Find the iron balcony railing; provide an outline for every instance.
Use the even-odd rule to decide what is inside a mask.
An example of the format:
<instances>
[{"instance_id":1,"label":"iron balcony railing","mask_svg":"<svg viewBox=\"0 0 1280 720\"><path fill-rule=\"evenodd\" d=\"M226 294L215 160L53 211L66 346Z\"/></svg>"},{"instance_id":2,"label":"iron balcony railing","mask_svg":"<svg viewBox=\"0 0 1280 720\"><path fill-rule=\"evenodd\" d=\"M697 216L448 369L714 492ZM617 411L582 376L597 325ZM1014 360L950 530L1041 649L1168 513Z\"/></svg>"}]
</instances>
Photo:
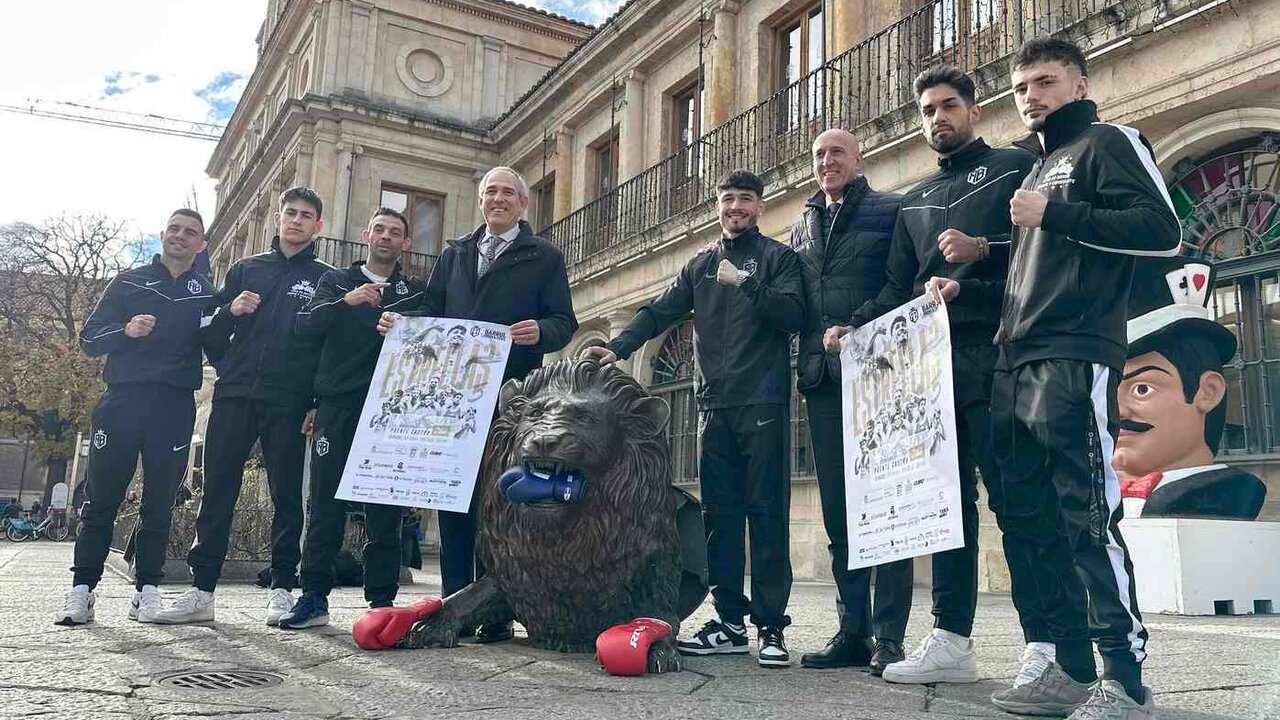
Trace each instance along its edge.
<instances>
[{"instance_id":1,"label":"iron balcony railing","mask_svg":"<svg viewBox=\"0 0 1280 720\"><path fill-rule=\"evenodd\" d=\"M981 97L1007 89L1009 67L1004 62L1026 39L1048 35L1064 36L1088 48L1098 47L1161 19L1179 15L1212 0L932 0L918 10L869 37L817 69L550 226L543 234L564 252L572 280L580 279L659 245L670 238L653 231L669 221L683 218L691 226L704 219L718 179L735 167L755 171L771 184L807 172L811 143L818 133L833 126L855 130L869 146L901 136L918 126L912 84L919 71L950 62L975 75Z\"/></svg>"},{"instance_id":2,"label":"iron balcony railing","mask_svg":"<svg viewBox=\"0 0 1280 720\"><path fill-rule=\"evenodd\" d=\"M332 237L319 236L315 240L316 251L319 258L329 264L339 268L349 267L353 262L367 258L367 245L361 242L354 242ZM425 279L429 277L437 258L437 255L408 251L401 256L402 269L405 276Z\"/></svg>"}]
</instances>

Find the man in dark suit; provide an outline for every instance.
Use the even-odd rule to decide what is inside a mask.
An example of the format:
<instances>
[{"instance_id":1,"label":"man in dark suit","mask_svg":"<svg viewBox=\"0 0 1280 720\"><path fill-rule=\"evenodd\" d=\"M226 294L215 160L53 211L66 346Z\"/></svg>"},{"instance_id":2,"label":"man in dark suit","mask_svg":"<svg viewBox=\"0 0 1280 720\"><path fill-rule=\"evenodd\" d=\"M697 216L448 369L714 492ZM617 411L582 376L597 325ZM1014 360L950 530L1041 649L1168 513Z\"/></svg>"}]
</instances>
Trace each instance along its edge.
<instances>
[{"instance_id":1,"label":"man in dark suit","mask_svg":"<svg viewBox=\"0 0 1280 720\"><path fill-rule=\"evenodd\" d=\"M814 175L819 187L791 231L791 246L799 256L807 302L806 322L800 333L797 362L798 388L805 396L825 529L828 533L840 629L823 650L806 654L800 659L804 667L821 668L870 665L875 673L904 658L902 646L911 600L912 564L909 559L876 567L876 604L873 618L870 597L870 569L849 570L839 357L824 353L823 336L830 327L843 326L862 304L877 297L884 285L886 262L902 197L872 190L863 174L863 160L858 139L846 130L829 129L815 139L812 152Z\"/></svg>"},{"instance_id":2,"label":"man in dark suit","mask_svg":"<svg viewBox=\"0 0 1280 720\"><path fill-rule=\"evenodd\" d=\"M467 235L450 241L433 269L421 307L402 315L456 318L510 325L513 344L503 379L521 379L541 365L545 353L560 351L567 344L578 327L572 304L563 254L550 243L535 236L523 217L530 201L527 183L514 169L499 166L487 172L479 186L479 207L485 222ZM441 544L440 557L443 593L447 596L469 585L484 570L477 567L475 552L475 496L470 513L439 512ZM480 628L477 639L481 642L495 642L512 637L510 624ZM378 328L384 335L395 323L396 313L384 313Z\"/></svg>"}]
</instances>

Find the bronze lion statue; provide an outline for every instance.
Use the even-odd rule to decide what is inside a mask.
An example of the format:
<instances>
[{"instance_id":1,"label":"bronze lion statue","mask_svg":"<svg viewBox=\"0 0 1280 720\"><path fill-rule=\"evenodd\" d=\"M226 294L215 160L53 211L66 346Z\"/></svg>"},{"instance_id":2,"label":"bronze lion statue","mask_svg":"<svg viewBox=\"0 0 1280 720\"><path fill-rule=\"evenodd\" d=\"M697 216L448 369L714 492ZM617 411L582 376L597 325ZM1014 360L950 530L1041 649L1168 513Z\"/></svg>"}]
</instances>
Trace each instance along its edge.
<instances>
[{"instance_id":1,"label":"bronze lion statue","mask_svg":"<svg viewBox=\"0 0 1280 720\"><path fill-rule=\"evenodd\" d=\"M567 360L533 371L524 381L509 380L501 391L498 414L492 426L476 490L479 495L478 551L488 574L445 600L442 607L420 620L397 642L398 647L456 646L462 629L515 620L525 626L532 646L566 652L592 652L600 632L636 618L658 618L671 626L669 637L650 648L650 671L680 668L672 643L681 622L704 598L706 587L698 581L704 559L698 503L672 488L666 430L670 409L617 367ZM546 499L513 502L499 482L514 472L535 478L571 474L579 500ZM677 504L685 531L683 543L677 531Z\"/></svg>"}]
</instances>

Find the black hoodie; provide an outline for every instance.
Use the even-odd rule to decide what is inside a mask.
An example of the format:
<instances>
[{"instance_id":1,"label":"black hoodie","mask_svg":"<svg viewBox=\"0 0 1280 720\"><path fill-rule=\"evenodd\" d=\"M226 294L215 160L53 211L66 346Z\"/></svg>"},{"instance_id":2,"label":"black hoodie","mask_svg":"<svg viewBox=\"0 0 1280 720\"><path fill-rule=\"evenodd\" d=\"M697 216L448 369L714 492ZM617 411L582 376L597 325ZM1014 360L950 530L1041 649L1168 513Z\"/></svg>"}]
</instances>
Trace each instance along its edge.
<instances>
[{"instance_id":1,"label":"black hoodie","mask_svg":"<svg viewBox=\"0 0 1280 720\"><path fill-rule=\"evenodd\" d=\"M1136 260L1145 257L1169 257L1179 253L1181 229L1149 146L1134 128L1098 122L1095 103L1083 99L1061 107L1044 120L1042 153L1021 187L1049 197L1040 228L1017 228L1007 284L964 280L956 305L992 305L1003 295L1001 322L996 338L1002 368L1011 369L1039 359L1072 359L1100 363L1119 371L1125 363L1127 302Z\"/></svg>"},{"instance_id":2,"label":"black hoodie","mask_svg":"<svg viewBox=\"0 0 1280 720\"><path fill-rule=\"evenodd\" d=\"M193 268L174 279L156 254L150 264L122 272L112 279L82 328L80 342L84 352L93 357L108 355L102 377L109 387L127 384L158 384L193 390L199 389L202 381L200 328L202 315L212 301L213 282ZM144 314L157 318L152 332L145 337L131 338L124 334L124 326L132 317Z\"/></svg>"},{"instance_id":3,"label":"black hoodie","mask_svg":"<svg viewBox=\"0 0 1280 720\"><path fill-rule=\"evenodd\" d=\"M979 137L948 157L938 159L939 169L904 195L888 256L885 285L877 297L854 311L851 324L859 327L924 293L924 284L932 277L947 277L963 282L969 278L1000 282L1004 280L1008 267L1011 222L1008 202L1034 164L1034 156L1021 149L993 149ZM991 345L1000 319L996 308L955 306L949 310L953 346ZM938 245L938 236L947 229L955 229L973 237L985 236L991 245L988 258L967 263L947 263Z\"/></svg>"},{"instance_id":4,"label":"black hoodie","mask_svg":"<svg viewBox=\"0 0 1280 720\"><path fill-rule=\"evenodd\" d=\"M297 313L310 301L323 274L334 268L316 258L314 242L288 258L280 250L277 236L268 252L244 258L233 265L228 272L223 286L215 296L215 306L204 320L203 336L207 355L218 371L214 398L245 397L283 404L310 403L322 338L300 337L294 331ZM231 314L230 303L245 290L259 294L261 302L255 312L238 317Z\"/></svg>"},{"instance_id":5,"label":"black hoodie","mask_svg":"<svg viewBox=\"0 0 1280 720\"><path fill-rule=\"evenodd\" d=\"M381 304L376 307L364 305L353 307L343 301L347 292L372 281L362 270L365 261L358 261L346 269L333 269L323 275L312 299L297 315L297 332L300 337L323 337L323 346L315 378L314 395L357 409L362 407L384 340L375 328L381 315L384 311L400 312L417 309L424 299L425 281L404 277L398 262L383 291Z\"/></svg>"}]
</instances>

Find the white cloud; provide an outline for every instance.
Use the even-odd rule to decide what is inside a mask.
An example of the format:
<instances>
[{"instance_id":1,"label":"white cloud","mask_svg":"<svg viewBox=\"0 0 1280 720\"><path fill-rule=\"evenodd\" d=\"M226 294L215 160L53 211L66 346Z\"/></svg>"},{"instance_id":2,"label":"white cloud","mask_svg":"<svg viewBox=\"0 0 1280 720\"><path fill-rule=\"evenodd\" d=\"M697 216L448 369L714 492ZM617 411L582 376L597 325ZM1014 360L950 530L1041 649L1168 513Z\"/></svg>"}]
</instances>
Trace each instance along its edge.
<instances>
[{"instance_id":1,"label":"white cloud","mask_svg":"<svg viewBox=\"0 0 1280 720\"><path fill-rule=\"evenodd\" d=\"M255 36L266 9L266 0L130 0L126 3L74 0L62 3L6 3L0 37L0 103L22 105L27 97L58 100L138 113L150 113L200 122L224 122L227 104L237 99L256 60ZM210 217L214 204L213 185L203 172L214 143L0 112L0 137L5 138L4 173L0 173L0 222L19 220L37 221L56 212L100 212L133 222L141 231L156 231L170 209L183 205L194 191L200 210Z\"/></svg>"},{"instance_id":2,"label":"white cloud","mask_svg":"<svg viewBox=\"0 0 1280 720\"><path fill-rule=\"evenodd\" d=\"M594 25L599 25L609 18L626 0L515 0L530 6L556 13Z\"/></svg>"}]
</instances>

